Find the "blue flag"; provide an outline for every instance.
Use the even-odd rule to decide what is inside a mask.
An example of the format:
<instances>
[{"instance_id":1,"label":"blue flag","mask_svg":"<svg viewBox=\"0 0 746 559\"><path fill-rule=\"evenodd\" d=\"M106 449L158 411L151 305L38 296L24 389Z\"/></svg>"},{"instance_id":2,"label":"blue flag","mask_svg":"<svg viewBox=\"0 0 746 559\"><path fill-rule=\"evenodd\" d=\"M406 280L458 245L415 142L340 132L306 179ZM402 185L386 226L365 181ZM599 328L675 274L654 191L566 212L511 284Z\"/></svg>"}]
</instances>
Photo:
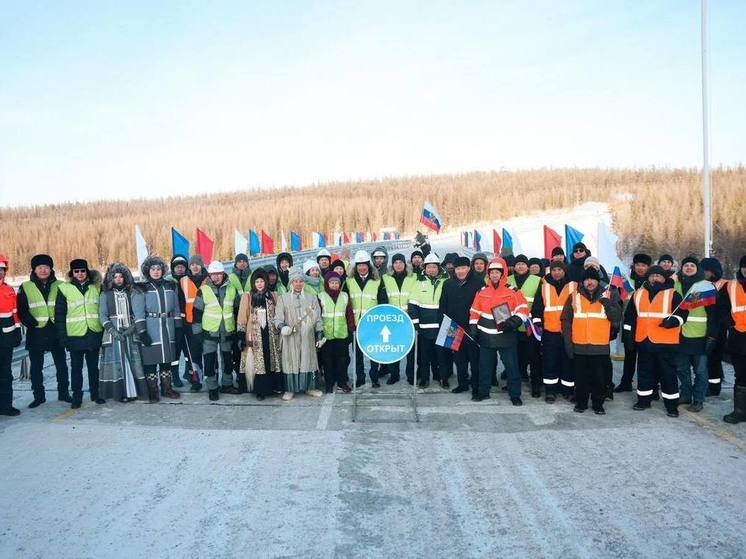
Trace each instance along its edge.
<instances>
[{"instance_id":1,"label":"blue flag","mask_svg":"<svg viewBox=\"0 0 746 559\"><path fill-rule=\"evenodd\" d=\"M290 232L290 239L291 251L296 252L302 250L302 245L300 236L295 232Z\"/></svg>"},{"instance_id":2,"label":"blue flag","mask_svg":"<svg viewBox=\"0 0 746 559\"><path fill-rule=\"evenodd\" d=\"M565 227L565 254L568 262L572 262L572 249L574 245L582 240L584 236L584 234L572 227L566 224Z\"/></svg>"},{"instance_id":3,"label":"blue flag","mask_svg":"<svg viewBox=\"0 0 746 559\"><path fill-rule=\"evenodd\" d=\"M512 237L508 231L504 227L502 230L502 255L508 255L513 254L513 242Z\"/></svg>"},{"instance_id":4,"label":"blue flag","mask_svg":"<svg viewBox=\"0 0 746 559\"><path fill-rule=\"evenodd\" d=\"M190 244L189 241L174 228L172 226L171 230L172 244L172 256L181 255L188 259L189 257L189 248Z\"/></svg>"},{"instance_id":5,"label":"blue flag","mask_svg":"<svg viewBox=\"0 0 746 559\"><path fill-rule=\"evenodd\" d=\"M249 246L250 256L258 255L261 251L261 243L258 234L254 231L250 229L249 232Z\"/></svg>"}]
</instances>

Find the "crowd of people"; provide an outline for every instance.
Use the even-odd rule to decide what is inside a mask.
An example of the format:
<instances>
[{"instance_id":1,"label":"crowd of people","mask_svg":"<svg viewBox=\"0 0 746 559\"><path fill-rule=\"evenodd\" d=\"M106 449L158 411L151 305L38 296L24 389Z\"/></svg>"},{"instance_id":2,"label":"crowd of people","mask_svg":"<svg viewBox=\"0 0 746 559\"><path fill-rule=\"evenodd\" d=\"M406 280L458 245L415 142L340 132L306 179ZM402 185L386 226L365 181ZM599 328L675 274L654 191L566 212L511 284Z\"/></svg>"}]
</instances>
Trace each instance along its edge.
<instances>
[{"instance_id":1,"label":"crowd of people","mask_svg":"<svg viewBox=\"0 0 746 559\"><path fill-rule=\"evenodd\" d=\"M14 348L22 343L21 324L26 328L25 346L28 351L33 400L28 407L34 409L46 402L43 371L46 353L50 353L56 370L57 399L79 409L83 403L83 365L85 363L91 402L178 399L186 382L191 392L205 391L212 402L222 394L254 394L258 400L277 396L286 402L301 392L316 398L333 391L351 392L348 372L353 360L356 386L366 385L365 361L353 335L362 314L378 304L392 304L408 312L416 328L417 343L405 358L395 364L370 363L367 373L372 389L400 381L403 367L407 382L426 388L432 381L449 390L455 366L456 384L450 392L467 393L477 402L487 400L501 379L512 405L522 406L522 383L528 382L531 396L553 404L561 397L573 403L575 411L605 414L604 403L617 393L633 390L632 381L637 372L635 411L649 409L652 401L662 399L667 416L677 417L680 404L699 413L708 395L719 395L723 377L723 360L729 358L735 369L734 411L723 419L731 423L746 421L746 256L742 257L734 278L726 279L716 258L683 257L677 270L673 256L636 254L628 277L634 290L628 298L583 243L576 243L570 256L556 247L550 260L520 256L492 257L477 252L471 259L451 252L441 259L426 245L413 251L408 260L400 252L390 257L385 247L357 251L349 263L323 249L313 258L295 266L291 253L279 253L274 264L251 270L248 257L239 253L229 274L219 260L205 264L199 256L174 255L169 265L158 256L148 256L142 264L138 283L126 265L113 262L103 275L82 259L71 260L66 281L56 277L52 257L40 253L31 259L31 275L17 290L4 283L10 262L0 254L0 415L14 416L11 366ZM717 291L716 303L705 306L682 306L682 298L701 280L711 281ZM444 316L463 328L466 335L456 351L436 344ZM610 344L620 333L625 348L623 377L617 386L613 385ZM505 371L497 373L500 360Z\"/></svg>"}]
</instances>

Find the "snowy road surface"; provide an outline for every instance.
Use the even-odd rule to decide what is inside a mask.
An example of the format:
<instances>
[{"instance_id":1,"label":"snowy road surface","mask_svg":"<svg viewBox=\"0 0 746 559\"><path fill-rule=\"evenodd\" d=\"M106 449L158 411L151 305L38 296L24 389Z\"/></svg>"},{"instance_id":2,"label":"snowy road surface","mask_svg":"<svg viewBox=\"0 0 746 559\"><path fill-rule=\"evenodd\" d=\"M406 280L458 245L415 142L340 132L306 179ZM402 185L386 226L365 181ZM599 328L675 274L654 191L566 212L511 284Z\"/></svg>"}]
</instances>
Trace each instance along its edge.
<instances>
[{"instance_id":1,"label":"snowy road surface","mask_svg":"<svg viewBox=\"0 0 746 559\"><path fill-rule=\"evenodd\" d=\"M525 407L515 409L501 390L483 404L432 387L419 398L421 422L374 422L369 419L407 419L407 401L368 402L355 424L351 422L351 397L339 394L318 399L303 396L287 403L269 399L259 404L252 396L223 396L218 405L209 405L206 394L185 394L180 404L91 404L75 411L54 400L52 370L47 370L48 403L33 411L24 408L31 399L28 383L16 382L16 405L24 409L20 418L1 418L0 556L4 558L316 557L594 557L746 557L746 424L727 426L719 419L733 405L731 368L721 398L708 400L702 414L683 412L679 419L666 418L659 401L646 412L632 412L633 396L626 393L607 405L607 417L574 413L567 401L549 405L524 393Z\"/></svg>"}]
</instances>

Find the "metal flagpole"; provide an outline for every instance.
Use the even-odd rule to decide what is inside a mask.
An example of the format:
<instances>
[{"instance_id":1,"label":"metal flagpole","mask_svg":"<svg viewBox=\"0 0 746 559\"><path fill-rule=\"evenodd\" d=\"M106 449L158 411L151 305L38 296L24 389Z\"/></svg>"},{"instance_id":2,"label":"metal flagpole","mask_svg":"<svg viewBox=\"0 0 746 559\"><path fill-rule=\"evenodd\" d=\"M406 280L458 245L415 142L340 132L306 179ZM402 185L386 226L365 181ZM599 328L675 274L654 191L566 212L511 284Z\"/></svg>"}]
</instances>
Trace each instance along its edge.
<instances>
[{"instance_id":1,"label":"metal flagpole","mask_svg":"<svg viewBox=\"0 0 746 559\"><path fill-rule=\"evenodd\" d=\"M707 25L707 0L701 0L701 36L702 80L702 106L703 128L703 185L704 207L704 253L707 258L711 255L712 243L712 219L711 196L711 181L709 159L709 117L708 94L708 71L707 66L708 48Z\"/></svg>"}]
</instances>

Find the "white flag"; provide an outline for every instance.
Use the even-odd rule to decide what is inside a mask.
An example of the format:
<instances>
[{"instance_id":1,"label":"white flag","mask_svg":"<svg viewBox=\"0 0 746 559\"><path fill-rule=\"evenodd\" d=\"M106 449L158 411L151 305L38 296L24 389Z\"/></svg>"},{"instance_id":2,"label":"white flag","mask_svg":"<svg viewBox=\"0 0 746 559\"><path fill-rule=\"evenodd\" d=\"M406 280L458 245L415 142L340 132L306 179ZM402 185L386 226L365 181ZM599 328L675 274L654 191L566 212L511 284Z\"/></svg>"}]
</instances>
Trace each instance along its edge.
<instances>
[{"instance_id":1,"label":"white flag","mask_svg":"<svg viewBox=\"0 0 746 559\"><path fill-rule=\"evenodd\" d=\"M238 230L234 230L234 256L240 253L248 255L248 239L241 234Z\"/></svg>"},{"instance_id":2,"label":"white flag","mask_svg":"<svg viewBox=\"0 0 746 559\"><path fill-rule=\"evenodd\" d=\"M138 271L141 270L143 263L149 254L148 246L141 232L139 225L135 225L135 232L136 250L138 266Z\"/></svg>"},{"instance_id":3,"label":"white flag","mask_svg":"<svg viewBox=\"0 0 746 559\"><path fill-rule=\"evenodd\" d=\"M287 241L284 232L281 232L281 248L282 252L287 252L288 248L287 247Z\"/></svg>"}]
</instances>

